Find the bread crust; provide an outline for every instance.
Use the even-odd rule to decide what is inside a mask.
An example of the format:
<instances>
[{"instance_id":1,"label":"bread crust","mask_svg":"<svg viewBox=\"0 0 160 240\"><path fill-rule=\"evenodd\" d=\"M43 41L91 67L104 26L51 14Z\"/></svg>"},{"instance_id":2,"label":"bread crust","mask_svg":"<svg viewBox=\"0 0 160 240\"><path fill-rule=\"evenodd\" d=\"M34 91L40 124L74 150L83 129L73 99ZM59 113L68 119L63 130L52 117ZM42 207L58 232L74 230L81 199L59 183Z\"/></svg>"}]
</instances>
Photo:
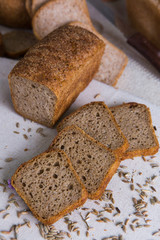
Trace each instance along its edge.
<instances>
[{"instance_id":1,"label":"bread crust","mask_svg":"<svg viewBox=\"0 0 160 240\"><path fill-rule=\"evenodd\" d=\"M105 79L101 79L103 78L98 75L102 75L101 74L100 68L99 70L95 76L95 79L101 82L105 83L109 85L114 86L117 84L118 80L121 76L124 70L128 63L128 58L123 51L118 48L101 35L94 27L91 21L88 25L77 21L71 22L70 25L83 27L92 32L102 40L103 40L106 46L108 45L109 47L113 49L113 51L118 52L121 56L122 59L124 59L120 70L115 77L116 78L108 79L108 76L105 77ZM101 64L103 64L103 58L101 61ZM89 14L88 16L90 17Z\"/></svg>"},{"instance_id":2,"label":"bread crust","mask_svg":"<svg viewBox=\"0 0 160 240\"><path fill-rule=\"evenodd\" d=\"M20 165L14 174L11 179L11 183L12 185L15 189L18 194L25 202L32 212L35 217L41 222L45 225L50 225L54 223L64 216L65 215L78 207L84 204L87 199L88 194L82 182L81 182L79 177L73 167L70 160L66 154L62 150L58 150L56 149L51 152L59 152L66 157L66 158L71 170L74 174L77 180L80 184L82 187L82 191L81 198L77 201L75 202L71 205L67 207L58 214L57 214L46 219L41 218L37 213L31 206L23 194L20 189L18 189L14 183L14 182L16 179L17 173L24 167L29 164L30 164L36 160L38 156L39 157L42 156L48 152L45 152L39 155L24 163Z\"/></svg>"},{"instance_id":3,"label":"bread crust","mask_svg":"<svg viewBox=\"0 0 160 240\"><path fill-rule=\"evenodd\" d=\"M30 22L30 18L26 10L25 5L25 0L11 0L3 1L5 0L0 0L0 24L7 25L5 26L12 27L20 28L23 27L28 27L28 29L31 25Z\"/></svg>"},{"instance_id":4,"label":"bread crust","mask_svg":"<svg viewBox=\"0 0 160 240\"><path fill-rule=\"evenodd\" d=\"M121 105L120 105L113 107L113 109L118 108L122 106L123 105L127 106L131 106L135 107L139 105L143 106L148 111L148 115L149 119L148 119L150 124L150 128L153 134L155 143L156 145L148 149L138 149L134 151L128 151L124 152L123 156L122 156L121 160L124 160L130 158L141 156L153 155L157 153L159 149L159 143L154 130L152 123L151 113L149 108L146 105L137 103L135 102L130 102L128 103L124 103ZM110 108L111 109L112 111L112 108Z\"/></svg>"},{"instance_id":5,"label":"bread crust","mask_svg":"<svg viewBox=\"0 0 160 240\"><path fill-rule=\"evenodd\" d=\"M70 125L72 126L68 126L65 128L60 132L58 134L50 145L47 151L48 152L52 151L55 148L53 148L56 142L59 137L60 136L65 132L70 129L74 129L74 128L79 130L83 135L91 141L95 143L102 148L103 148L112 153L115 157L115 161L109 169L100 185L97 190L97 191L91 194L92 193L88 193L88 198L91 199L98 199L102 196L105 189L106 189L107 185L116 171L119 166L120 162L119 159L121 155L118 151L113 151L100 143L93 138L87 134L80 128L75 125Z\"/></svg>"},{"instance_id":6,"label":"bread crust","mask_svg":"<svg viewBox=\"0 0 160 240\"><path fill-rule=\"evenodd\" d=\"M117 152L119 156L123 155L125 151L126 151L129 146L127 139L124 135L116 121L110 110L106 104L104 102L100 101L97 101L93 102L86 104L79 108L69 115L62 120L57 126L57 128L56 126L58 132L60 132L62 130L61 127L66 120L67 120L74 115L75 115L80 112L81 112L81 110L91 105L98 105L96 104L102 105L104 106L110 115L112 119L112 120L114 123L119 132L119 133L122 137L124 141L123 145L115 150L114 152L116 153ZM102 146L106 148L106 146L101 143L100 143ZM86 134L88 135L87 132Z\"/></svg>"},{"instance_id":7,"label":"bread crust","mask_svg":"<svg viewBox=\"0 0 160 240\"><path fill-rule=\"evenodd\" d=\"M92 33L82 28L73 26L66 25L51 33L45 38L39 42L30 49L22 60L20 60L10 73L8 78L11 91L12 100L16 111L23 116L30 119L34 121L35 120L19 112L15 103L11 84L12 82L11 78L17 76L43 85L53 92L57 99L54 114L51 123L46 124L40 119L36 121L49 127L53 126L62 114L71 104L77 97L88 85L93 78L99 67L100 62L104 51L104 44L102 40L101 40ZM75 53L73 48L72 50L72 45L76 44ZM65 51L69 52L65 61ZM77 41L77 33L80 39L81 40ZM59 44L62 40L63 44ZM70 36L68 41L68 35ZM35 58L38 60L35 62ZM65 45L69 44L69 46Z\"/></svg>"}]
</instances>

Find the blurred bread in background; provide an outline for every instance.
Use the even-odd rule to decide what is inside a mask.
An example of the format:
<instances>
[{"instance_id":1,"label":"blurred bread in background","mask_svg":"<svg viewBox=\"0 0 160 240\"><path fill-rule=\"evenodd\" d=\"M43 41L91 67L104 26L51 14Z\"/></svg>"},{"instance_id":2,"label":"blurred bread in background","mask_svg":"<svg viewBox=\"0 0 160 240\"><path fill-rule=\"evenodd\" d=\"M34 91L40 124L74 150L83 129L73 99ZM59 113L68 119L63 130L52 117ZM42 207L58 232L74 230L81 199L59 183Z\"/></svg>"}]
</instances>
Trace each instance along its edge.
<instances>
[{"instance_id":1,"label":"blurred bread in background","mask_svg":"<svg viewBox=\"0 0 160 240\"><path fill-rule=\"evenodd\" d=\"M27 12L25 5L25 0L0 0L0 24L10 27L21 28L26 27L26 28L30 27L30 18Z\"/></svg>"},{"instance_id":2,"label":"blurred bread in background","mask_svg":"<svg viewBox=\"0 0 160 240\"><path fill-rule=\"evenodd\" d=\"M127 5L128 15L130 20L132 24L136 29L138 31L141 33L150 41L157 47L160 49L160 0L125 0L127 1Z\"/></svg>"}]
</instances>

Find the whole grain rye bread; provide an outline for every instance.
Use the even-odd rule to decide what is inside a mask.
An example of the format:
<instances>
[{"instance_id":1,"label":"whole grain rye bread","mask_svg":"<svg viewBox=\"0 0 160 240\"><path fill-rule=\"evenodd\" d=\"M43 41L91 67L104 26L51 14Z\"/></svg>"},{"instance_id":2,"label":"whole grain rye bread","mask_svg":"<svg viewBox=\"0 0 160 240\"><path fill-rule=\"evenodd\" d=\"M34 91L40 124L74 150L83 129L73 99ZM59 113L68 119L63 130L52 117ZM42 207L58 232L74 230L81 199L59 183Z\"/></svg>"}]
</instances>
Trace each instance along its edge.
<instances>
[{"instance_id":1,"label":"whole grain rye bread","mask_svg":"<svg viewBox=\"0 0 160 240\"><path fill-rule=\"evenodd\" d=\"M0 24L5 25L9 27L22 28L30 27L31 26L31 22L25 6L25 0L0 0Z\"/></svg>"},{"instance_id":2,"label":"whole grain rye bread","mask_svg":"<svg viewBox=\"0 0 160 240\"><path fill-rule=\"evenodd\" d=\"M101 63L98 71L94 77L94 79L99 80L97 81L103 82L109 85L115 86L117 82L124 70L128 62L128 59L124 52L119 49L111 43L109 41L96 31L92 24L85 24L81 22L75 21L76 22L71 22L70 25L79 26L85 28L90 31L97 35L98 37L104 41L105 45L105 49L104 53L102 57Z\"/></svg>"},{"instance_id":3,"label":"whole grain rye bread","mask_svg":"<svg viewBox=\"0 0 160 240\"><path fill-rule=\"evenodd\" d=\"M49 153L43 153L35 157L31 160L22 164L16 171L12 178L11 182L13 186L17 192L23 199L33 213L35 217L45 225L50 225L52 224L71 211L80 206L86 201L87 197L87 192L84 186L81 182L78 176L72 166L70 161L64 152L58 150L54 150Z\"/></svg>"},{"instance_id":4,"label":"whole grain rye bread","mask_svg":"<svg viewBox=\"0 0 160 240\"><path fill-rule=\"evenodd\" d=\"M55 29L65 24L67 24L73 21L77 21L77 20L83 23L90 24L91 24L91 21L89 17L88 9L86 4L86 0L53 0L47 2L40 7L37 11L33 17L32 21L33 31L35 35L38 39L42 39L43 38Z\"/></svg>"},{"instance_id":5,"label":"whole grain rye bread","mask_svg":"<svg viewBox=\"0 0 160 240\"><path fill-rule=\"evenodd\" d=\"M42 6L36 13L33 19L32 23L34 32L37 38L42 38L59 26L63 25L69 22L72 22L72 25L77 25L85 28L91 31L104 41L105 45L105 51L102 58L99 70L95 76L96 81L97 80L113 86L116 85L117 82L128 62L128 58L124 53L111 43L95 30L91 21L88 10L85 0L69 0L65 1L63 0L53 0L55 1L50 1Z\"/></svg>"},{"instance_id":6,"label":"whole grain rye bread","mask_svg":"<svg viewBox=\"0 0 160 240\"><path fill-rule=\"evenodd\" d=\"M80 27L66 25L54 31L45 38L33 46L22 59L18 62L9 75L9 82L13 104L17 112L23 116L32 120L38 122L47 126L52 127L62 114L78 96L80 92L84 90L93 78L99 67L104 50L104 42L92 33Z\"/></svg>"},{"instance_id":7,"label":"whole grain rye bread","mask_svg":"<svg viewBox=\"0 0 160 240\"><path fill-rule=\"evenodd\" d=\"M28 31L19 30L16 30L9 32L3 35L3 44L5 52L6 55L12 58L18 58L25 54L31 46L32 47L37 41L37 40L33 34L34 33L32 33Z\"/></svg>"},{"instance_id":8,"label":"whole grain rye bread","mask_svg":"<svg viewBox=\"0 0 160 240\"><path fill-rule=\"evenodd\" d=\"M57 127L57 131L59 132L64 128L71 125L75 125L81 128L82 129L89 135L108 148L110 148L115 151L119 152L119 155L126 151L128 147L128 142L126 138L124 136L121 130L117 124L111 112L107 106L102 102L92 102L90 103L85 105L81 107L77 110L65 118L59 123Z\"/></svg>"},{"instance_id":9,"label":"whole grain rye bread","mask_svg":"<svg viewBox=\"0 0 160 240\"><path fill-rule=\"evenodd\" d=\"M88 197L91 199L99 199L103 193L107 185L112 177L116 171L121 161L117 161L118 157L114 152L108 149L92 138L88 135L81 129L76 126L71 126L67 127L60 132L53 141L49 148L48 152L49 151L57 148L62 150L68 155L75 170L79 176L84 185L88 192Z\"/></svg>"},{"instance_id":10,"label":"whole grain rye bread","mask_svg":"<svg viewBox=\"0 0 160 240\"><path fill-rule=\"evenodd\" d=\"M124 154L123 158L125 159L144 155L144 156L148 155L152 155L156 153L157 152L159 148L159 144L153 127L152 124L151 116L149 108L142 104L136 103L126 103L121 105L110 108L111 111L120 127L127 139L129 143L129 147Z\"/></svg>"}]
</instances>

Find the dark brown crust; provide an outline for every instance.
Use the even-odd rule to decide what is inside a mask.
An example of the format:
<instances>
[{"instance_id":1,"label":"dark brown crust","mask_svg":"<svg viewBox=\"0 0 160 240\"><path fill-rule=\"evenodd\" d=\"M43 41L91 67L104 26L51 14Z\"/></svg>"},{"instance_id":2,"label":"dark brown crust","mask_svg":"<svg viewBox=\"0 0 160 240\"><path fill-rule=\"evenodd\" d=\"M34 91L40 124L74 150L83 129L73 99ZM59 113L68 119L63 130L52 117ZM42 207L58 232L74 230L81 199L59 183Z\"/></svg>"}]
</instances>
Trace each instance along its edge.
<instances>
[{"instance_id":1,"label":"dark brown crust","mask_svg":"<svg viewBox=\"0 0 160 240\"><path fill-rule=\"evenodd\" d=\"M75 115L81 111L83 109L89 106L90 105L94 105L96 104L103 105L109 113L115 125L119 132L119 133L122 137L124 141L121 147L118 148L114 151L117 152L119 156L123 154L127 149L129 146L128 142L126 138L122 132L115 119L107 105L103 102L99 102L95 101L97 102L92 102L85 105L84 105L77 110L72 113L63 119L57 126L57 131L60 132L62 130L61 127L63 125L63 121L64 122L74 115ZM105 148L106 146L101 143Z\"/></svg>"},{"instance_id":2,"label":"dark brown crust","mask_svg":"<svg viewBox=\"0 0 160 240\"><path fill-rule=\"evenodd\" d=\"M54 146L56 142L59 137L64 132L68 131L68 129L73 129L73 128L77 129L87 138L91 141L92 141L102 148L103 148L112 153L115 157L115 161L110 168L107 173L100 185L96 192L92 193L93 194L88 193L88 198L91 199L99 199L102 195L107 186L107 185L116 171L119 166L120 162L121 161L118 161L121 155L119 155L119 153L110 149L109 149L103 145L87 134L80 128L74 125L72 125L65 128L60 132L58 134L53 141L49 147L47 151L49 152L52 151Z\"/></svg>"},{"instance_id":3,"label":"dark brown crust","mask_svg":"<svg viewBox=\"0 0 160 240\"><path fill-rule=\"evenodd\" d=\"M159 149L159 143L154 130L152 123L151 113L149 108L146 105L137 103L135 102L131 102L127 103L123 103L122 105L114 106L116 107L111 107L110 109L112 112L112 109L118 108L124 105L126 106L130 106L135 107L140 105L146 108L147 112L148 110L149 118L150 128L153 134L156 145L157 146L154 146L148 149L138 149L135 151L129 151L131 152L126 151L123 155L121 160L124 160L130 158L141 156L153 155L157 153Z\"/></svg>"},{"instance_id":4,"label":"dark brown crust","mask_svg":"<svg viewBox=\"0 0 160 240\"><path fill-rule=\"evenodd\" d=\"M0 24L5 25L9 27L13 27L18 28L28 27L28 29L31 25L30 17L29 16L26 10L25 5L25 0L11 0L3 1L5 0L0 0Z\"/></svg>"},{"instance_id":5,"label":"dark brown crust","mask_svg":"<svg viewBox=\"0 0 160 240\"><path fill-rule=\"evenodd\" d=\"M40 41L30 49L23 59L18 62L9 75L9 84L11 89L11 93L14 106L17 112L18 112L17 108L14 102L14 97L12 91L11 84L11 80L12 76L17 76L36 82L43 85L47 87L54 93L57 98L52 124L48 123L47 126L52 127L56 122L62 114L71 104L77 97L88 85L94 76L98 69L100 64L101 58L103 54L105 45L102 40L101 40L92 33L82 28L73 26L66 25L51 33L47 37ZM76 48L78 60L75 61L75 53L72 51L68 51L70 55L69 58L67 68L60 67L65 63L61 59L65 59L65 52L66 44L68 44L68 33L71 37L70 40L70 44L67 48L71 48L71 44L77 44ZM35 55L40 67L34 67L38 63L34 61ZM40 59L41 53L46 59L46 61ZM58 67L55 74L53 65L57 66L58 63ZM59 43L63 38L63 43L60 48ZM80 39L78 42L76 38L78 34ZM57 60L55 60L54 55L56 51ZM42 123L40 119L38 122L42 124L46 125L46 123ZM60 52L57 54L56 50ZM56 46L58 46L58 50L57 50ZM28 117L23 115L24 117Z\"/></svg>"},{"instance_id":6,"label":"dark brown crust","mask_svg":"<svg viewBox=\"0 0 160 240\"><path fill-rule=\"evenodd\" d=\"M71 162L68 157L63 151L55 149L55 150L52 151L59 152L64 155L65 155L69 164L70 168L73 172L78 182L81 184L82 188L82 195L80 199L68 207L64 210L62 211L58 214L54 216L47 218L49 219L44 219L40 217L30 205L30 204L25 198L25 197L21 191L21 189L18 189L14 183L14 182L16 179L17 173L24 167L28 164L30 164L38 157L42 156L47 153L45 152L35 157L27 162L26 162L19 166L15 173L12 177L11 182L12 186L14 187L16 191L19 195L25 202L28 206L36 218L44 224L46 225L50 225L54 223L64 216L65 215L78 207L84 204L87 199L88 194L82 182L81 182L79 177L76 172L72 166Z\"/></svg>"}]
</instances>

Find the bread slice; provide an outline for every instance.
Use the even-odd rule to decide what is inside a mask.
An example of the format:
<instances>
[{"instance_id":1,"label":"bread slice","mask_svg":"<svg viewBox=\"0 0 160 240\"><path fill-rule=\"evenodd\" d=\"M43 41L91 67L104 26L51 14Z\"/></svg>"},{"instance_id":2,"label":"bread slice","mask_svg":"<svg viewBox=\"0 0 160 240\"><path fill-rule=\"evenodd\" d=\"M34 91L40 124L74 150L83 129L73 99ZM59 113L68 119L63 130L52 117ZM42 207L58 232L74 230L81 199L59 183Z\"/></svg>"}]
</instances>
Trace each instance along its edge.
<instances>
[{"instance_id":1,"label":"bread slice","mask_svg":"<svg viewBox=\"0 0 160 240\"><path fill-rule=\"evenodd\" d=\"M103 193L106 187L113 175L116 171L118 167L120 162L116 160L119 158L113 152L102 145L88 135L81 129L76 126L71 126L67 127L61 131L53 141L49 149L50 150L58 148L64 151L68 155L75 170L79 176L84 185L88 192L88 197L91 199L99 199Z\"/></svg>"},{"instance_id":2,"label":"bread slice","mask_svg":"<svg viewBox=\"0 0 160 240\"><path fill-rule=\"evenodd\" d=\"M81 183L79 178L72 166L70 161L64 152L55 150L48 153L43 153L35 157L31 160L21 165L17 170L13 176L11 181L12 185L20 196L21 196L26 203L37 219L46 225L52 224L71 211L80 206L86 201L87 197L87 192L83 184Z\"/></svg>"},{"instance_id":3,"label":"bread slice","mask_svg":"<svg viewBox=\"0 0 160 240\"><path fill-rule=\"evenodd\" d=\"M151 155L155 154L158 150L159 148L159 144L155 134L154 127L153 129L150 111L145 105L136 103L127 103L119 106L114 107L110 108L111 111L120 127L127 139L129 143L129 147L125 153L124 154L123 158L130 158L143 155L145 156L147 155Z\"/></svg>"},{"instance_id":4,"label":"bread slice","mask_svg":"<svg viewBox=\"0 0 160 240\"><path fill-rule=\"evenodd\" d=\"M9 75L9 81L13 103L15 108L18 113L25 117L50 127L52 127L62 114L71 104L76 98L87 86L93 78L99 67L104 50L104 42L87 30L79 27L66 25L56 30L32 47L27 53L23 59L21 59L13 69Z\"/></svg>"},{"instance_id":5,"label":"bread slice","mask_svg":"<svg viewBox=\"0 0 160 240\"><path fill-rule=\"evenodd\" d=\"M33 46L37 41L37 40L34 35L30 32L26 31L15 30L11 32L9 32L3 35L3 42L4 48L6 55L12 58L18 58L27 52L29 48Z\"/></svg>"},{"instance_id":6,"label":"bread slice","mask_svg":"<svg viewBox=\"0 0 160 240\"><path fill-rule=\"evenodd\" d=\"M34 16L34 15L39 8L44 4L49 1L51 0L32 0L32 16Z\"/></svg>"},{"instance_id":7,"label":"bread slice","mask_svg":"<svg viewBox=\"0 0 160 240\"><path fill-rule=\"evenodd\" d=\"M25 6L28 14L32 19L32 0L25 0Z\"/></svg>"},{"instance_id":8,"label":"bread slice","mask_svg":"<svg viewBox=\"0 0 160 240\"><path fill-rule=\"evenodd\" d=\"M81 107L77 110L65 118L59 123L57 127L57 131L59 132L64 128L71 125L75 125L81 128L82 129L89 135L108 148L110 148L115 151L119 152L119 154L125 152L128 147L128 142L121 131L116 122L108 107L102 102L92 102L90 103L85 105Z\"/></svg>"},{"instance_id":9,"label":"bread slice","mask_svg":"<svg viewBox=\"0 0 160 240\"><path fill-rule=\"evenodd\" d=\"M118 80L122 74L128 62L128 58L123 51L122 51L115 46L106 39L100 34L99 34L93 26L92 24L85 24L81 22L75 21L76 22L71 22L70 25L79 26L84 28L92 32L105 42L105 49L101 62L100 66L98 71L94 77L94 79L112 86L115 86Z\"/></svg>"},{"instance_id":10,"label":"bread slice","mask_svg":"<svg viewBox=\"0 0 160 240\"><path fill-rule=\"evenodd\" d=\"M24 27L30 27L30 18L27 12L25 5L25 0L0 0L0 24L5 25L9 27L21 28Z\"/></svg>"},{"instance_id":11,"label":"bread slice","mask_svg":"<svg viewBox=\"0 0 160 240\"><path fill-rule=\"evenodd\" d=\"M42 39L43 38L55 29L63 25L73 21L79 21L87 24L91 24L91 21L88 14L88 10L86 4L86 0L53 0L46 3L39 8L35 14L32 21L33 31L35 35L38 39Z\"/></svg>"}]
</instances>

